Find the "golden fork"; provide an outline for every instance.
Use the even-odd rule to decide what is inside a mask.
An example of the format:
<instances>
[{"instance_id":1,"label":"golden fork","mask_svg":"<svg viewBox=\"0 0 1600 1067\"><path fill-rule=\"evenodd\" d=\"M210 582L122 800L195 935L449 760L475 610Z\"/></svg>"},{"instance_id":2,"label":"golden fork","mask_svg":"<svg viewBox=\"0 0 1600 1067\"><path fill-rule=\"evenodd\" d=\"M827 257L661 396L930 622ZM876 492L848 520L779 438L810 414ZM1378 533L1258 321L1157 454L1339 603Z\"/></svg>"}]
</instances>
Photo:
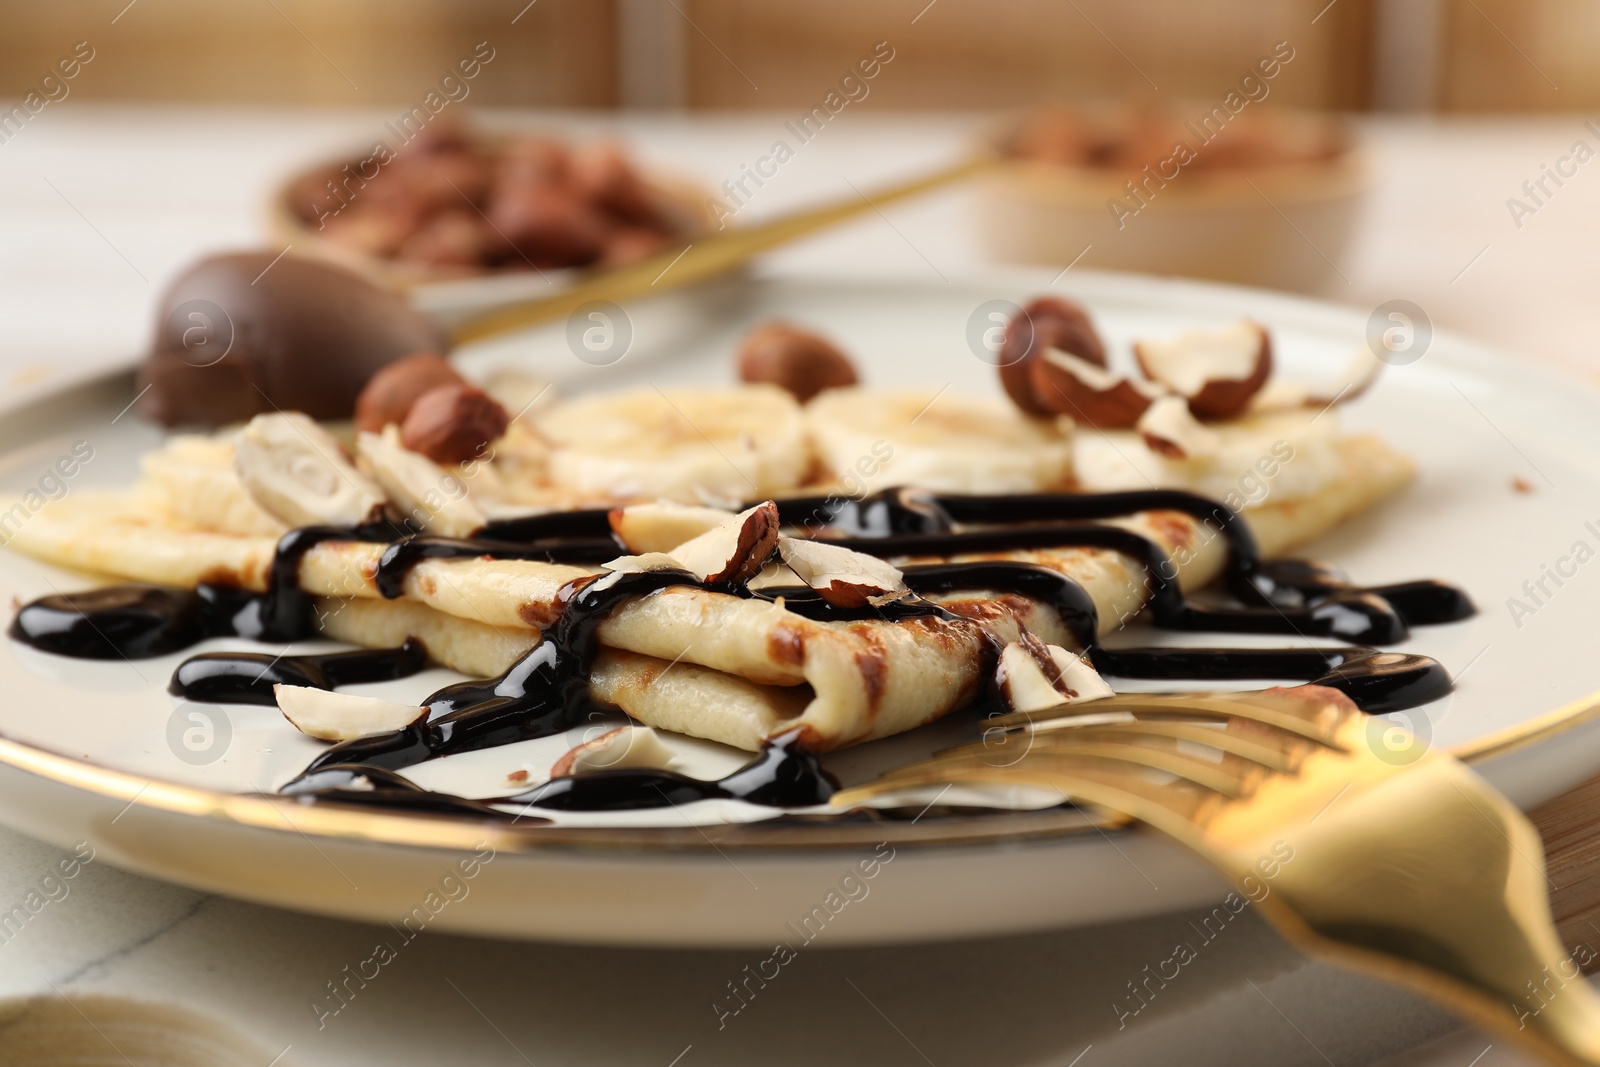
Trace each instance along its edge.
<instances>
[{"instance_id":1,"label":"golden fork","mask_svg":"<svg viewBox=\"0 0 1600 1067\"><path fill-rule=\"evenodd\" d=\"M1423 993L1557 1064L1600 1066L1600 1000L1579 972L1583 962L1564 951L1552 923L1541 839L1530 822L1511 803L1454 757L1426 746L1386 720L1368 718L1336 690L1306 686L1255 693L1171 695L1132 694L989 720L990 727L1008 731L1005 746L988 741L952 749L835 795L833 804L846 807L901 791L943 784L1022 784L1057 789L1067 798L1136 819L1186 845L1218 868L1297 947L1313 955Z\"/></svg>"}]
</instances>

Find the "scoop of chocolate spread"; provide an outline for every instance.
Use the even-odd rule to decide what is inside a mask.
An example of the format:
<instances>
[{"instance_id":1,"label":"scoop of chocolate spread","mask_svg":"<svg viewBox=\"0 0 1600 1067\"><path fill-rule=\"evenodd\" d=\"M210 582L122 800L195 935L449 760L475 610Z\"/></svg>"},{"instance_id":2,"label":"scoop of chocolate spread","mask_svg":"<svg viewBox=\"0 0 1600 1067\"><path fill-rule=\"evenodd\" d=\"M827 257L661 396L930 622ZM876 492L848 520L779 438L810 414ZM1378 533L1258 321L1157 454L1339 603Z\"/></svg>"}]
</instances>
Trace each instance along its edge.
<instances>
[{"instance_id":1,"label":"scoop of chocolate spread","mask_svg":"<svg viewBox=\"0 0 1600 1067\"><path fill-rule=\"evenodd\" d=\"M145 416L168 425L219 425L277 409L302 412L319 419L349 418L361 388L378 369L401 357L424 352L444 353L449 343L440 328L397 293L379 287L350 270L316 259L251 252L205 257L174 280L160 299L154 343L139 372L140 410Z\"/></svg>"}]
</instances>

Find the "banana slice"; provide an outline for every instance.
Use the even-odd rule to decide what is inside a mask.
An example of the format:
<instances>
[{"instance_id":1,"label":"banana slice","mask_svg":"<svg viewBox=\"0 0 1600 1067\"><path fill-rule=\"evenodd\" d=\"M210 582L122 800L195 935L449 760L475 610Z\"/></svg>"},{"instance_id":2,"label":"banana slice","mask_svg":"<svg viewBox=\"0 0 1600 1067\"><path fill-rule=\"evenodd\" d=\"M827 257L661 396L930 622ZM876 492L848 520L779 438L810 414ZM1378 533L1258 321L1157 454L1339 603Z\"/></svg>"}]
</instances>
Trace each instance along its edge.
<instances>
[{"instance_id":1,"label":"banana slice","mask_svg":"<svg viewBox=\"0 0 1600 1067\"><path fill-rule=\"evenodd\" d=\"M585 499L659 499L695 504L707 498L758 499L798 486L810 466L801 411L789 393L772 386L754 385L726 390L660 391L653 389L579 399L537 416L537 429L552 445L547 468L551 482Z\"/></svg>"},{"instance_id":2,"label":"banana slice","mask_svg":"<svg viewBox=\"0 0 1600 1067\"><path fill-rule=\"evenodd\" d=\"M804 409L811 443L827 472L852 494L899 484L952 492L1020 492L1059 486L1070 477L1072 453L1070 424L1030 419L1006 401L960 394L954 391L883 392L852 388L823 392Z\"/></svg>"},{"instance_id":3,"label":"banana slice","mask_svg":"<svg viewBox=\"0 0 1600 1067\"><path fill-rule=\"evenodd\" d=\"M266 511L291 525L352 525L370 520L386 500L382 490L348 461L339 442L324 428L300 412L275 412L255 416L238 435L234 447L234 466L249 495Z\"/></svg>"},{"instance_id":4,"label":"banana slice","mask_svg":"<svg viewBox=\"0 0 1600 1067\"><path fill-rule=\"evenodd\" d=\"M205 530L251 536L279 536L288 529L287 524L261 507L247 492L234 467L234 453L232 441L203 435L185 434L172 437L163 446L142 458L143 488L160 501L167 511L180 521Z\"/></svg>"},{"instance_id":5,"label":"banana slice","mask_svg":"<svg viewBox=\"0 0 1600 1067\"><path fill-rule=\"evenodd\" d=\"M408 450L401 444L399 428L390 423L381 435L363 432L358 435L358 453L392 505L411 528L446 537L468 537L488 521L485 514L468 495L468 482L457 468L443 468L424 455Z\"/></svg>"},{"instance_id":6,"label":"banana slice","mask_svg":"<svg viewBox=\"0 0 1600 1067\"><path fill-rule=\"evenodd\" d=\"M1205 424L1206 448L1187 455L1156 436L1146 437L1138 431L1079 431L1074 447L1077 480L1082 487L1096 492L1174 487L1221 500L1236 509L1272 502L1285 502L1313 497L1340 477L1339 420L1336 410L1297 409Z\"/></svg>"}]
</instances>

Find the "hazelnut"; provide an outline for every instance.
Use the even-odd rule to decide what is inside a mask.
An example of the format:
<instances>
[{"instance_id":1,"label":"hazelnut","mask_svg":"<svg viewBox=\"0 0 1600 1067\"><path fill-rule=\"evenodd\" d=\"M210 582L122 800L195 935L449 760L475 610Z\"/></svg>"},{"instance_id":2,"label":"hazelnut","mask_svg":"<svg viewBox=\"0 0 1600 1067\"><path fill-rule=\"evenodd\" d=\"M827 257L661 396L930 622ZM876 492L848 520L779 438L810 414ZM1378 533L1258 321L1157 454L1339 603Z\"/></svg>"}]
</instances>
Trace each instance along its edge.
<instances>
[{"instance_id":1,"label":"hazelnut","mask_svg":"<svg viewBox=\"0 0 1600 1067\"><path fill-rule=\"evenodd\" d=\"M355 402L354 417L358 430L377 434L385 425L402 423L416 400L423 394L441 385L465 382L461 376L446 359L434 353L423 353L402 358L385 366L370 378Z\"/></svg>"},{"instance_id":2,"label":"hazelnut","mask_svg":"<svg viewBox=\"0 0 1600 1067\"><path fill-rule=\"evenodd\" d=\"M1007 326L999 353L999 373L1003 387L1015 404L1028 414L1045 418L1057 411L1048 397L1040 397L1031 369L1045 350L1054 349L1066 352L1098 367L1105 367L1107 363L1103 345L1085 310L1074 302L1047 296L1031 300Z\"/></svg>"},{"instance_id":3,"label":"hazelnut","mask_svg":"<svg viewBox=\"0 0 1600 1067\"><path fill-rule=\"evenodd\" d=\"M630 265L644 260L662 250L668 239L657 230L635 227L623 227L612 231L605 239L600 264L607 267Z\"/></svg>"},{"instance_id":4,"label":"hazelnut","mask_svg":"<svg viewBox=\"0 0 1600 1067\"><path fill-rule=\"evenodd\" d=\"M1385 364L1372 355L1368 349L1362 347L1357 349L1350 363L1336 380L1308 390L1305 406L1319 408L1342 405L1365 395L1376 382Z\"/></svg>"},{"instance_id":5,"label":"hazelnut","mask_svg":"<svg viewBox=\"0 0 1600 1067\"><path fill-rule=\"evenodd\" d=\"M467 151L447 151L396 162L381 176L395 183L404 194L430 210L444 210L483 204L493 178L492 166L486 157Z\"/></svg>"},{"instance_id":6,"label":"hazelnut","mask_svg":"<svg viewBox=\"0 0 1600 1067\"><path fill-rule=\"evenodd\" d=\"M464 151L470 147L471 139L466 122L452 112L435 118L420 130L395 153L398 160L407 161L443 153Z\"/></svg>"},{"instance_id":7,"label":"hazelnut","mask_svg":"<svg viewBox=\"0 0 1600 1067\"><path fill-rule=\"evenodd\" d=\"M685 564L673 556L661 551L652 551L636 554L620 556L601 565L602 570L615 574L638 573L661 571L686 571Z\"/></svg>"},{"instance_id":8,"label":"hazelnut","mask_svg":"<svg viewBox=\"0 0 1600 1067\"><path fill-rule=\"evenodd\" d=\"M857 383L858 377L851 361L840 349L822 337L786 323L772 322L757 327L744 338L738 353L739 375L743 382L772 384L787 390L803 403L825 389L846 387Z\"/></svg>"},{"instance_id":9,"label":"hazelnut","mask_svg":"<svg viewBox=\"0 0 1600 1067\"><path fill-rule=\"evenodd\" d=\"M415 229L420 215L408 204L400 203L391 206L374 204L354 205L316 221L317 227L329 241L364 254L385 257L393 255Z\"/></svg>"},{"instance_id":10,"label":"hazelnut","mask_svg":"<svg viewBox=\"0 0 1600 1067\"><path fill-rule=\"evenodd\" d=\"M1384 365L1363 345L1355 353L1351 362L1338 376L1319 383L1308 383L1271 377L1250 399L1244 414L1249 415L1287 411L1299 408L1324 409L1343 405L1364 396L1376 383Z\"/></svg>"},{"instance_id":11,"label":"hazelnut","mask_svg":"<svg viewBox=\"0 0 1600 1067\"><path fill-rule=\"evenodd\" d=\"M588 200L624 222L648 228L664 228L654 193L629 163L621 146L611 141L600 141L574 149L571 153L571 182L575 189Z\"/></svg>"},{"instance_id":12,"label":"hazelnut","mask_svg":"<svg viewBox=\"0 0 1600 1067\"><path fill-rule=\"evenodd\" d=\"M1053 348L1045 351L1029 365L1032 394L1048 414L1068 415L1078 422L1102 429L1120 429L1134 426L1152 403L1166 392L1161 387L1138 378L1121 377L1079 357Z\"/></svg>"},{"instance_id":13,"label":"hazelnut","mask_svg":"<svg viewBox=\"0 0 1600 1067\"><path fill-rule=\"evenodd\" d=\"M676 762L676 755L649 726L623 726L581 743L559 758L549 771L549 778L577 776L602 770L637 768L642 769L667 770Z\"/></svg>"},{"instance_id":14,"label":"hazelnut","mask_svg":"<svg viewBox=\"0 0 1600 1067\"><path fill-rule=\"evenodd\" d=\"M1268 380L1273 364L1270 336L1263 327L1246 319L1220 329L1189 331L1167 342L1137 342L1133 349L1143 374L1186 399L1196 418L1223 420L1241 415Z\"/></svg>"},{"instance_id":15,"label":"hazelnut","mask_svg":"<svg viewBox=\"0 0 1600 1067\"><path fill-rule=\"evenodd\" d=\"M421 395L412 405L401 426L401 441L406 448L420 453L441 464L461 463L481 453L485 445L499 438L509 425L509 416L501 405L481 390L462 382L439 385Z\"/></svg>"},{"instance_id":16,"label":"hazelnut","mask_svg":"<svg viewBox=\"0 0 1600 1067\"><path fill-rule=\"evenodd\" d=\"M777 504L769 500L748 509L707 531L671 549L669 554L687 570L709 582L748 582L761 571L778 546L780 525Z\"/></svg>"},{"instance_id":17,"label":"hazelnut","mask_svg":"<svg viewBox=\"0 0 1600 1067\"><path fill-rule=\"evenodd\" d=\"M273 688L276 703L283 714L301 732L318 739L337 742L388 733L405 728L427 714L427 707L401 704L382 699L341 692L278 683Z\"/></svg>"},{"instance_id":18,"label":"hazelnut","mask_svg":"<svg viewBox=\"0 0 1600 1067\"><path fill-rule=\"evenodd\" d=\"M515 136L506 141L496 162L496 182L509 187L547 183L564 183L569 179L571 168L571 153L564 143L550 138L535 136Z\"/></svg>"},{"instance_id":19,"label":"hazelnut","mask_svg":"<svg viewBox=\"0 0 1600 1067\"><path fill-rule=\"evenodd\" d=\"M594 262L602 253L609 226L602 213L570 188L549 183L537 185L507 185L501 182L490 195L487 214L491 224L515 250L514 259L523 256L543 268L584 265Z\"/></svg>"},{"instance_id":20,"label":"hazelnut","mask_svg":"<svg viewBox=\"0 0 1600 1067\"><path fill-rule=\"evenodd\" d=\"M885 561L844 547L814 540L779 537L777 548L783 563L830 604L845 608L879 607L911 595L901 571Z\"/></svg>"},{"instance_id":21,"label":"hazelnut","mask_svg":"<svg viewBox=\"0 0 1600 1067\"><path fill-rule=\"evenodd\" d=\"M996 672L996 681L1003 697L1014 712L1027 713L1044 711L1061 705L1096 700L1115 695L1113 690L1083 658L1058 645L1040 643L1037 638L1025 632L1022 640L1004 645Z\"/></svg>"},{"instance_id":22,"label":"hazelnut","mask_svg":"<svg viewBox=\"0 0 1600 1067\"><path fill-rule=\"evenodd\" d=\"M1152 403L1139 419L1135 428L1151 451L1168 459L1177 460L1216 455L1221 444L1216 434L1196 419L1182 397L1173 395L1160 398Z\"/></svg>"},{"instance_id":23,"label":"hazelnut","mask_svg":"<svg viewBox=\"0 0 1600 1067\"><path fill-rule=\"evenodd\" d=\"M337 167L329 166L303 175L292 182L285 193L285 201L304 223L316 225L323 216L332 214L342 204L330 189L342 176Z\"/></svg>"},{"instance_id":24,"label":"hazelnut","mask_svg":"<svg viewBox=\"0 0 1600 1067\"><path fill-rule=\"evenodd\" d=\"M443 267L477 267L487 259L497 236L473 212L449 210L438 214L409 236L398 248L395 257L401 261Z\"/></svg>"}]
</instances>

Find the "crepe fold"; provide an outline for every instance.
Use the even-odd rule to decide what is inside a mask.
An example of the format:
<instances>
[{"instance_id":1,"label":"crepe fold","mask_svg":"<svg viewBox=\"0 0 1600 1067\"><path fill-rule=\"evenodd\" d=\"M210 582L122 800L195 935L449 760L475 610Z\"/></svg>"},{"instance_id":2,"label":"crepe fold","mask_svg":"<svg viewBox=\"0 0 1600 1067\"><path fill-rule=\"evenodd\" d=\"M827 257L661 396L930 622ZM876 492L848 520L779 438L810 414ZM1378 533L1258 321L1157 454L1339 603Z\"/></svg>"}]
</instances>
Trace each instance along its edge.
<instances>
[{"instance_id":1,"label":"crepe fold","mask_svg":"<svg viewBox=\"0 0 1600 1067\"><path fill-rule=\"evenodd\" d=\"M1053 610L1021 596L977 590L936 598L960 617L818 622L786 609L780 601L742 598L692 587L669 587L622 604L596 629L600 650L590 668L590 695L651 725L754 750L773 735L799 728L813 750L827 750L909 730L968 704L984 687L994 641L1014 639L1023 627L1045 640L1071 647L1071 636ZM415 635L437 662L477 676L497 674L529 649L559 616L557 592L590 569L528 561L474 559L422 561L407 575L401 600L382 600L372 580L384 545L328 541L309 550L300 566L300 584L318 597L318 625L328 636L370 647L392 647ZM9 533L8 546L51 563L122 578L184 587L212 581L264 591L275 543L272 537L223 534L193 527L138 493L91 495L84 493L45 506ZM1252 508L1244 514L1264 554L1275 555L1327 532L1402 487L1412 475L1411 464L1374 437L1341 441L1342 475L1315 497ZM1096 604L1103 633L1138 615L1149 594L1143 566L1111 550L1060 548L954 557L1026 561L1056 570L1079 582ZM1177 512L1147 512L1116 521L1158 542L1173 559L1179 583L1191 591L1216 578L1227 560L1226 540L1212 528Z\"/></svg>"}]
</instances>

